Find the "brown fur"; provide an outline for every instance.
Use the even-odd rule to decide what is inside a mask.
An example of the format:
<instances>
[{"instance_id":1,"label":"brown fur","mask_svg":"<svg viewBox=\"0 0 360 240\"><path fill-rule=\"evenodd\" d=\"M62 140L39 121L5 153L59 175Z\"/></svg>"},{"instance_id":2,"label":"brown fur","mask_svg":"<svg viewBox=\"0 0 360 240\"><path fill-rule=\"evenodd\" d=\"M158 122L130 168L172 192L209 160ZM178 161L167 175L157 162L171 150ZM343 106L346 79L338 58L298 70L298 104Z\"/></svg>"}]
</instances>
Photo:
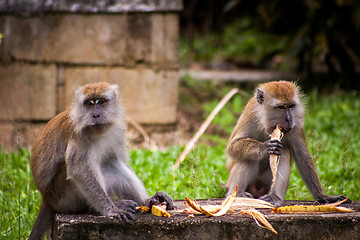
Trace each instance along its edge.
<instances>
[{"instance_id":1,"label":"brown fur","mask_svg":"<svg viewBox=\"0 0 360 240\"><path fill-rule=\"evenodd\" d=\"M284 199L289 183L291 155L293 156L300 172L304 180L315 199L321 202L331 202L345 198L342 196L332 197L323 193L311 154L306 146L304 130L304 107L301 101L301 94L298 86L291 82L283 81L278 81L259 85L254 97L250 99L241 115L229 140L227 147L227 158L226 165L229 171L229 177L225 186L229 189L227 195L232 193L237 185L238 195L242 195L249 196L248 192L254 196L273 203L276 205L281 205ZM278 154L280 158L275 186L270 190L272 176L269 164L269 153ZM285 133L281 143L269 140L269 135L275 128L279 124L281 128L287 130Z\"/></svg>"},{"instance_id":2,"label":"brown fur","mask_svg":"<svg viewBox=\"0 0 360 240\"><path fill-rule=\"evenodd\" d=\"M82 89L82 93L86 96L92 98L96 96L100 96L106 92L109 88L110 84L109 84L105 82L100 82L98 83L94 83L90 85L85 85Z\"/></svg>"},{"instance_id":3,"label":"brown fur","mask_svg":"<svg viewBox=\"0 0 360 240\"><path fill-rule=\"evenodd\" d=\"M288 102L293 101L296 91L295 92L296 86L296 85L291 82L283 81L278 81L276 82L272 82L266 83L259 85L259 89L264 89L267 94L271 97L278 99L281 102Z\"/></svg>"}]
</instances>

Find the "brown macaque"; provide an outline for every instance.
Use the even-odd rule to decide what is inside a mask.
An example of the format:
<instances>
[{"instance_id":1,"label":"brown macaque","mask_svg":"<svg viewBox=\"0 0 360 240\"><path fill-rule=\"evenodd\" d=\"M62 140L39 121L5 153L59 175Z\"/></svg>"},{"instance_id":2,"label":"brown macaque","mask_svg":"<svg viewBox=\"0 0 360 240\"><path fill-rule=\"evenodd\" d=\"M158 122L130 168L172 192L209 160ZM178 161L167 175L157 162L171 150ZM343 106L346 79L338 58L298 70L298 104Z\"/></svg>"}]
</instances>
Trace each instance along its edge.
<instances>
[{"instance_id":1,"label":"brown macaque","mask_svg":"<svg viewBox=\"0 0 360 240\"><path fill-rule=\"evenodd\" d=\"M39 213L31 233L28 239L41 239L52 224L55 213L95 213L126 221L135 219L136 206L141 205L150 205L165 202L168 210L174 208L172 200L166 193L158 192L150 199L141 181L127 163L128 155L125 143L125 130L126 126L123 120L123 109L118 99L117 86L102 82L87 85L77 89L72 106L52 119L48 123L33 144L30 164L35 184L42 196L42 201Z\"/></svg>"},{"instance_id":2,"label":"brown macaque","mask_svg":"<svg viewBox=\"0 0 360 240\"><path fill-rule=\"evenodd\" d=\"M226 165L229 171L229 177L225 186L229 189L227 195L231 194L237 185L237 196L256 197L274 204L276 206L280 206L284 199L289 183L291 158L294 158L299 171L308 188L312 194L315 200L321 203L330 203L345 199L345 196L330 196L324 194L315 168L314 162L306 145L304 129L304 106L302 102L300 88L292 82L282 81L276 81L259 85L253 97L250 99L240 117L227 145L227 158ZM269 163L269 154L274 154L279 156L279 161L278 170L274 186L270 189L272 181L272 175ZM270 140L270 135L277 125L280 126L284 134L282 141L274 140Z\"/></svg>"}]
</instances>

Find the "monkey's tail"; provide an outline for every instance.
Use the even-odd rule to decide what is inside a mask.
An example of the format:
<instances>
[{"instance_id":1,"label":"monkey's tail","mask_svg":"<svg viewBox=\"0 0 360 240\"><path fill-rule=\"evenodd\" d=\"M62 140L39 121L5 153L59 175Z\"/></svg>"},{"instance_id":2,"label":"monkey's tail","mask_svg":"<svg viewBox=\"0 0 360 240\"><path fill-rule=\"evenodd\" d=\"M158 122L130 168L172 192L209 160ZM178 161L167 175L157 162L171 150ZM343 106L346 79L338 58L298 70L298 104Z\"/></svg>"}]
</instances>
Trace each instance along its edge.
<instances>
[{"instance_id":1,"label":"monkey's tail","mask_svg":"<svg viewBox=\"0 0 360 240\"><path fill-rule=\"evenodd\" d=\"M36 220L29 237L28 240L41 240L45 234L46 232L52 225L55 214L54 210L43 200L41 203L38 216L37 216Z\"/></svg>"}]
</instances>

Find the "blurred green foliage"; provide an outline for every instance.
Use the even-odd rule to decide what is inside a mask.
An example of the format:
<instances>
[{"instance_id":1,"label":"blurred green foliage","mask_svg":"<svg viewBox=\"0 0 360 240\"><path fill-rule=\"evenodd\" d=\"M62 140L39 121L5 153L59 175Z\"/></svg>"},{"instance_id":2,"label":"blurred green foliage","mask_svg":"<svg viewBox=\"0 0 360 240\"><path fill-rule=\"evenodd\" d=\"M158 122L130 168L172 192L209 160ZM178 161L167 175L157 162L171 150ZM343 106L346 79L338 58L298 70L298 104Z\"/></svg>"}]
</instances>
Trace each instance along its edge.
<instances>
[{"instance_id":1,"label":"blurred green foliage","mask_svg":"<svg viewBox=\"0 0 360 240\"><path fill-rule=\"evenodd\" d=\"M318 0L296 1L277 0L269 1L231 0L222 1L214 0L200 0L196 1L184 0L184 13L182 13L182 40L180 46L180 54L182 61L212 62L225 61L230 61L241 67L255 67L297 71L303 75L309 83L315 84L313 76L326 73L328 75L319 81L318 86L325 82L326 84L338 82L342 88L351 89L360 89L360 85L357 68L360 64L360 5L360 1L354 0Z\"/></svg>"},{"instance_id":2,"label":"blurred green foliage","mask_svg":"<svg viewBox=\"0 0 360 240\"><path fill-rule=\"evenodd\" d=\"M250 17L245 17L237 20L226 26L218 33L213 33L199 34L190 40L183 37L180 40L180 60L183 62L212 62L235 62L236 64L255 67L259 67L267 59L285 48L287 38L281 35L270 34L253 27ZM288 70L289 64L284 61L280 64L275 66L277 69Z\"/></svg>"}]
</instances>

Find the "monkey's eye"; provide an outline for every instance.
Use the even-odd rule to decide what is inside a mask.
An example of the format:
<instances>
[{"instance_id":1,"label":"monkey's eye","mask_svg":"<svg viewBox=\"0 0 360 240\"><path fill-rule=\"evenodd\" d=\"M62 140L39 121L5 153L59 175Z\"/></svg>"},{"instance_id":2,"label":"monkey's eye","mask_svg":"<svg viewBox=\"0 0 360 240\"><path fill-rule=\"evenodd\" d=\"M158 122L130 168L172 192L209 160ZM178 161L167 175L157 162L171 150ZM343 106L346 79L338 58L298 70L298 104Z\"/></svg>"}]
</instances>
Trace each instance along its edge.
<instances>
[{"instance_id":1,"label":"monkey's eye","mask_svg":"<svg viewBox=\"0 0 360 240\"><path fill-rule=\"evenodd\" d=\"M289 106L290 109L295 107L295 104L292 104L290 105Z\"/></svg>"},{"instance_id":2,"label":"monkey's eye","mask_svg":"<svg viewBox=\"0 0 360 240\"><path fill-rule=\"evenodd\" d=\"M107 100L105 99L98 99L94 102L97 104L103 105L102 104L106 103Z\"/></svg>"},{"instance_id":3,"label":"monkey's eye","mask_svg":"<svg viewBox=\"0 0 360 240\"><path fill-rule=\"evenodd\" d=\"M84 103L84 105L90 106L95 104L95 100L85 100Z\"/></svg>"},{"instance_id":4,"label":"monkey's eye","mask_svg":"<svg viewBox=\"0 0 360 240\"><path fill-rule=\"evenodd\" d=\"M285 109L285 106L283 105L278 106L279 109Z\"/></svg>"}]
</instances>

